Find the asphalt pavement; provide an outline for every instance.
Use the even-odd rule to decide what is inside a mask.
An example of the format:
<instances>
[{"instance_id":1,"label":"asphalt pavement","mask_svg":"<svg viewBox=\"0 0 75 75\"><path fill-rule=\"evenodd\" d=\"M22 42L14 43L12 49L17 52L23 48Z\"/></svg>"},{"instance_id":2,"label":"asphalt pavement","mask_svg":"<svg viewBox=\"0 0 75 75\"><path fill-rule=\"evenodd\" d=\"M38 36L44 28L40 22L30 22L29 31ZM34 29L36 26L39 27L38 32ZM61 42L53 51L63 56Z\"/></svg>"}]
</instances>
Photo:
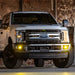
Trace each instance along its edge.
<instances>
[{"instance_id":1,"label":"asphalt pavement","mask_svg":"<svg viewBox=\"0 0 75 75\"><path fill-rule=\"evenodd\" d=\"M53 65L44 65L44 67L36 67L33 65L22 65L20 68L16 69L9 69L5 68L5 66L0 67L0 73L9 73L14 72L12 73L19 72L75 72L75 65L70 66L72 67L66 68L58 68Z\"/></svg>"},{"instance_id":2,"label":"asphalt pavement","mask_svg":"<svg viewBox=\"0 0 75 75\"><path fill-rule=\"evenodd\" d=\"M3 65L1 65L0 68L0 75L75 75L75 65L70 66L72 67L66 68L61 68L61 69L56 67L53 65L44 65L44 67L38 67L40 68L33 66L35 65L22 65L20 68L16 69L8 69Z\"/></svg>"},{"instance_id":3,"label":"asphalt pavement","mask_svg":"<svg viewBox=\"0 0 75 75\"><path fill-rule=\"evenodd\" d=\"M31 65L23 64L20 68L16 69L7 69L4 65L0 65L0 75L75 75L75 62L71 67L67 68L58 68L56 67L52 64L45 64L44 67L35 67L35 65Z\"/></svg>"}]
</instances>

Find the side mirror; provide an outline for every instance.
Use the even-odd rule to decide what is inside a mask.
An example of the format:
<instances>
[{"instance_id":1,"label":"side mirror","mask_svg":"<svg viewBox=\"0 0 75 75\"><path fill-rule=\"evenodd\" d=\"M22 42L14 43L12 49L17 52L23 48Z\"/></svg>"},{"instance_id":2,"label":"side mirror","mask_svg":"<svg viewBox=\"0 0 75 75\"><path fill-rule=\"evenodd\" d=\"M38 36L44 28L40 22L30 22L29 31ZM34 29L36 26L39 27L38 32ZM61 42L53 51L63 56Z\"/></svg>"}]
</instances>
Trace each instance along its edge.
<instances>
[{"instance_id":1,"label":"side mirror","mask_svg":"<svg viewBox=\"0 0 75 75\"><path fill-rule=\"evenodd\" d=\"M65 19L62 21L63 27L65 27L69 26L69 21Z\"/></svg>"}]
</instances>

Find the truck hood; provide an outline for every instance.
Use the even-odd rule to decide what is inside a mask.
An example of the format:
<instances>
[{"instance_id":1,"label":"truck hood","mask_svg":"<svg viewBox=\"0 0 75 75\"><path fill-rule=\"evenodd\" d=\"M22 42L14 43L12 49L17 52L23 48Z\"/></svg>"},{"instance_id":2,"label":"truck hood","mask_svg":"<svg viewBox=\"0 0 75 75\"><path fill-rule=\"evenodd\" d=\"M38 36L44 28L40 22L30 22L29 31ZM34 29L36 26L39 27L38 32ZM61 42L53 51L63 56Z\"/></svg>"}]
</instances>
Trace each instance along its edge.
<instances>
[{"instance_id":1,"label":"truck hood","mask_svg":"<svg viewBox=\"0 0 75 75\"><path fill-rule=\"evenodd\" d=\"M16 28L16 30L39 30L43 29L50 30L67 30L67 28L65 27L61 27L60 25L54 24L56 25L25 25L21 26L23 25L18 26L20 25L12 26Z\"/></svg>"}]
</instances>

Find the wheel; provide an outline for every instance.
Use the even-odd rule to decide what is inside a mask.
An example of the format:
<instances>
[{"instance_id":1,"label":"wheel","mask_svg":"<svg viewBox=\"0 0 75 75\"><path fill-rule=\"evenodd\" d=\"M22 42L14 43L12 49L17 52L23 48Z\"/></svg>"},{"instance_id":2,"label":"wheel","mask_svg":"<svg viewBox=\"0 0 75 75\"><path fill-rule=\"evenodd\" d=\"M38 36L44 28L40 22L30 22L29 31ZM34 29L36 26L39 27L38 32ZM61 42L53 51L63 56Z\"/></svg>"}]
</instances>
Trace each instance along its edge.
<instances>
[{"instance_id":1,"label":"wheel","mask_svg":"<svg viewBox=\"0 0 75 75\"><path fill-rule=\"evenodd\" d=\"M44 65L44 60L42 59L34 59L34 63L36 67L43 67Z\"/></svg>"},{"instance_id":2,"label":"wheel","mask_svg":"<svg viewBox=\"0 0 75 75\"><path fill-rule=\"evenodd\" d=\"M3 59L4 65L8 68L12 68L10 69L14 68L17 68L21 66L22 62L22 60L16 58L12 49L11 45L8 45L5 49L3 53Z\"/></svg>"},{"instance_id":3,"label":"wheel","mask_svg":"<svg viewBox=\"0 0 75 75\"><path fill-rule=\"evenodd\" d=\"M56 67L61 68L67 68L71 66L74 60L74 49L73 49L68 52L68 56L69 57L65 58L60 59L62 58L58 59L53 59L53 62Z\"/></svg>"}]
</instances>

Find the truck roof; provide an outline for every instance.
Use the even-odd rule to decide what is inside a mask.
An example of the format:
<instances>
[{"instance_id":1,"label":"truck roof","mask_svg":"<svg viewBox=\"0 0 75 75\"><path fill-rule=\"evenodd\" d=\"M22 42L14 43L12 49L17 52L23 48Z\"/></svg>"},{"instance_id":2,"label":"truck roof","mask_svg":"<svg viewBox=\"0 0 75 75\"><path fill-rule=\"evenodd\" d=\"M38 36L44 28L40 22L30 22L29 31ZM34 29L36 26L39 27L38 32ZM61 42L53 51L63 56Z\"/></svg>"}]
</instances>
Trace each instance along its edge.
<instances>
[{"instance_id":1,"label":"truck roof","mask_svg":"<svg viewBox=\"0 0 75 75\"><path fill-rule=\"evenodd\" d=\"M49 12L44 12L40 11L42 12L38 11L19 11L17 12L11 12L14 13L32 13L43 14L49 14Z\"/></svg>"}]
</instances>

